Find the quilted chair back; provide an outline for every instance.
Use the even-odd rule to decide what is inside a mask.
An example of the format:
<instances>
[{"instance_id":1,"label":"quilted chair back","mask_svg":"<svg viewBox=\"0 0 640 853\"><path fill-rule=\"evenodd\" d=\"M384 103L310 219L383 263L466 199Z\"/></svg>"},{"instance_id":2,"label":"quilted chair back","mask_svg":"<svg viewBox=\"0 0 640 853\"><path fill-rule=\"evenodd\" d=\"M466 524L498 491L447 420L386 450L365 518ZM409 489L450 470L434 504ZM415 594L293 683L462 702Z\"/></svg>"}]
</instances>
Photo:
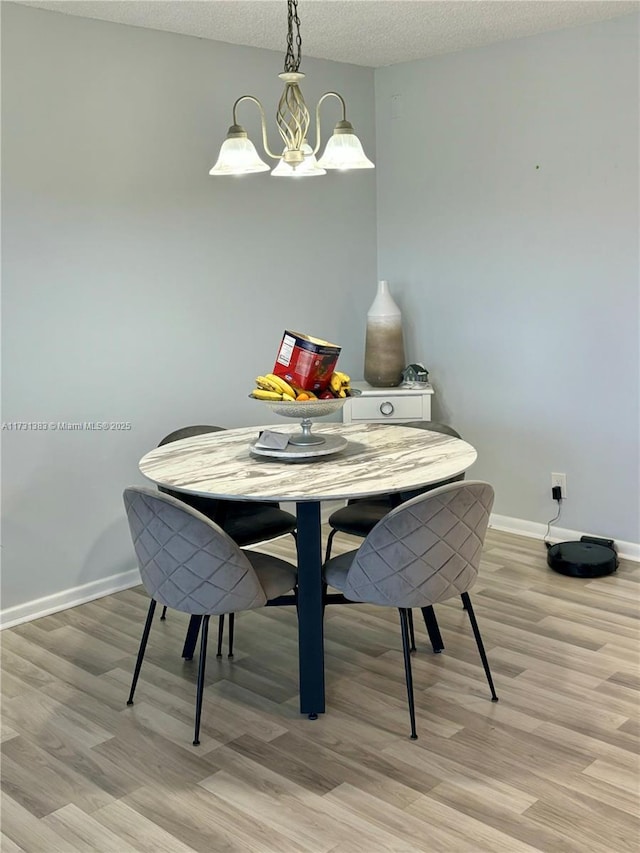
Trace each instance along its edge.
<instances>
[{"instance_id":1,"label":"quilted chair back","mask_svg":"<svg viewBox=\"0 0 640 853\"><path fill-rule=\"evenodd\" d=\"M494 498L494 490L490 484L478 481L465 481L445 485L400 505L377 523L358 550L347 575L344 594L348 599L403 608L426 607L468 591L476 580L490 513Z\"/></svg>"},{"instance_id":2,"label":"quilted chair back","mask_svg":"<svg viewBox=\"0 0 640 853\"><path fill-rule=\"evenodd\" d=\"M193 425L177 429L167 435L159 442L158 447L161 447L169 443L188 438L195 437L209 433L224 431L223 427L212 425Z\"/></svg>"},{"instance_id":3,"label":"quilted chair back","mask_svg":"<svg viewBox=\"0 0 640 853\"><path fill-rule=\"evenodd\" d=\"M151 489L134 486L126 488L123 495L127 516L143 584L150 597L168 607L194 615L233 613L260 607L266 604L265 593L247 557L230 537L217 525L181 501Z\"/></svg>"}]
</instances>

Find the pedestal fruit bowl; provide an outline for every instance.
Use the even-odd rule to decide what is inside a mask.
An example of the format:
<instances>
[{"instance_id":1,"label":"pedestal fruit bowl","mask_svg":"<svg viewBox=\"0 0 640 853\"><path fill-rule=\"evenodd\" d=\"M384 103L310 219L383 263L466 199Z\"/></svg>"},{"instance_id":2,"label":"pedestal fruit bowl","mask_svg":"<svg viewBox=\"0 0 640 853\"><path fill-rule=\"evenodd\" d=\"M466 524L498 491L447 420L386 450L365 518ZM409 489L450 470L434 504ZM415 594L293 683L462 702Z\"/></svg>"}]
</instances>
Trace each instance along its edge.
<instances>
[{"instance_id":1,"label":"pedestal fruit bowl","mask_svg":"<svg viewBox=\"0 0 640 853\"><path fill-rule=\"evenodd\" d=\"M317 399L305 401L263 400L257 401L266 406L277 415L290 418L296 418L301 420L301 432L290 436L288 443L299 446L306 446L319 445L325 443L325 438L312 432L312 419L326 416L337 413L344 405L349 397L340 397L331 399ZM353 390L350 395L356 395Z\"/></svg>"}]
</instances>

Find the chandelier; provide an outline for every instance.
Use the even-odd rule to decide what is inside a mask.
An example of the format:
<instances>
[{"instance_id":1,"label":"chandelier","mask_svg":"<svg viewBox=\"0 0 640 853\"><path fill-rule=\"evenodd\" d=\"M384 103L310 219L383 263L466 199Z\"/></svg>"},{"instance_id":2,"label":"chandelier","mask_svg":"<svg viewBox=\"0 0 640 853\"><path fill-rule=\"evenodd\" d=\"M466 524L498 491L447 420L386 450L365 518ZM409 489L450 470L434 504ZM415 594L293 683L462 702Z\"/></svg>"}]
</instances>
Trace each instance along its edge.
<instances>
[{"instance_id":1,"label":"chandelier","mask_svg":"<svg viewBox=\"0 0 640 853\"><path fill-rule=\"evenodd\" d=\"M273 154L268 145L265 111L260 101L252 95L243 95L233 104L233 122L221 147L217 161L209 175L237 175L268 171L271 167L262 160L244 128L237 121L237 107L243 101L251 101L257 105L261 117L262 143L267 156L280 162L271 170L272 176L298 177L323 175L328 170L343 170L374 168L374 164L367 158L350 122L346 119L346 103L338 92L328 91L320 97L315 112L316 136L314 149L309 143L307 138L310 122L310 115L299 86L305 75L299 71L302 44L298 11L298 0L288 0L288 33L284 72L278 75L285 85L278 106L276 120L279 133L284 143L283 154ZM328 98L337 98L342 108L342 119L337 123L320 160L315 160L321 144L320 119L320 106Z\"/></svg>"}]
</instances>

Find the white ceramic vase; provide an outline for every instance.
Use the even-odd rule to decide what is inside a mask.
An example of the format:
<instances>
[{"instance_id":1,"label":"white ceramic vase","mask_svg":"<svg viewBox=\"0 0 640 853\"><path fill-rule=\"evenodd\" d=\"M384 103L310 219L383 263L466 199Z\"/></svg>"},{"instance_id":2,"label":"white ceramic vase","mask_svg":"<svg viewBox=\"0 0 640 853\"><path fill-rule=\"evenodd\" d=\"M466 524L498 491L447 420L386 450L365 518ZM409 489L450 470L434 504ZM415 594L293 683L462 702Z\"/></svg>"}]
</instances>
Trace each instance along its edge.
<instances>
[{"instance_id":1,"label":"white ceramic vase","mask_svg":"<svg viewBox=\"0 0 640 853\"><path fill-rule=\"evenodd\" d=\"M401 383L405 360L404 343L401 311L391 296L387 281L379 281L376 296L367 314L364 374L365 382L374 387L396 387Z\"/></svg>"}]
</instances>

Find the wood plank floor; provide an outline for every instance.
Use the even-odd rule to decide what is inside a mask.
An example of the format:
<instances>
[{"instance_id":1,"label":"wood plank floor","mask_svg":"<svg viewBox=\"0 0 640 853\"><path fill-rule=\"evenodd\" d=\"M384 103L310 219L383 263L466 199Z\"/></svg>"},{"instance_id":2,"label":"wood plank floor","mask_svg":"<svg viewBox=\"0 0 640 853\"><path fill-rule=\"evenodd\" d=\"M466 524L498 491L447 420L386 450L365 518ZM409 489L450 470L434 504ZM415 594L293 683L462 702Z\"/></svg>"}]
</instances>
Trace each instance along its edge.
<instances>
[{"instance_id":1,"label":"wood plank floor","mask_svg":"<svg viewBox=\"0 0 640 853\"><path fill-rule=\"evenodd\" d=\"M2 853L191 853L414 853L418 851L608 853L640 850L638 733L639 723L638 564L622 561L617 574L593 581L563 577L547 569L542 542L489 530L479 579L472 596L501 702L492 703L467 619L458 600L436 607L446 651L434 656L416 619L419 649L413 657L419 741L410 741L397 611L361 605L329 607L326 618L327 713L314 723L298 715L296 614L292 608L267 608L237 617L235 659L215 659L215 636L211 636L201 747L192 747L196 663L179 657L187 618L174 612L154 625L134 707L125 706L133 665L148 602L141 586L2 632ZM279 556L293 555L289 537L269 546ZM336 536L336 550L358 544Z\"/></svg>"}]
</instances>

